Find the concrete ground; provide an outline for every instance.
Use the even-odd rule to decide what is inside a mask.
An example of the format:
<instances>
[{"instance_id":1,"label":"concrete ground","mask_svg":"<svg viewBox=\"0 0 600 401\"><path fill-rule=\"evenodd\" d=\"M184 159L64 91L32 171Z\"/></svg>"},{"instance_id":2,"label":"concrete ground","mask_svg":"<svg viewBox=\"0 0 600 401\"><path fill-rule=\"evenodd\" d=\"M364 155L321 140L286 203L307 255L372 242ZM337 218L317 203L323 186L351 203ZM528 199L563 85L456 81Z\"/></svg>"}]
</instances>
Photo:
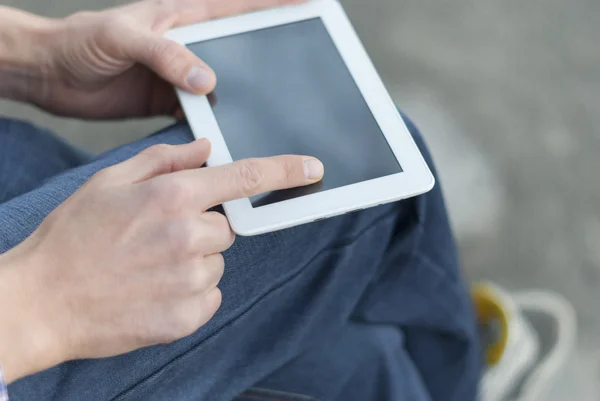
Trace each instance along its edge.
<instances>
[{"instance_id":1,"label":"concrete ground","mask_svg":"<svg viewBox=\"0 0 600 401\"><path fill-rule=\"evenodd\" d=\"M451 215L459 240L466 273L471 280L490 279L512 289L536 287L552 289L564 295L575 305L579 319L579 344L567 377L555 395L556 399L599 400L600 365L600 185L597 176L600 172L600 2L593 0L562 1L558 0L463 0L443 1L421 0L342 0L350 16L395 100L421 127L436 156L448 199ZM97 152L141 136L166 122L162 120L126 123L92 123L55 119L26 107L0 102L0 114L26 117L55 130L75 143ZM21 7L46 15L59 17L80 9L96 9L118 4L122 0L2 0L0 3Z\"/></svg>"}]
</instances>

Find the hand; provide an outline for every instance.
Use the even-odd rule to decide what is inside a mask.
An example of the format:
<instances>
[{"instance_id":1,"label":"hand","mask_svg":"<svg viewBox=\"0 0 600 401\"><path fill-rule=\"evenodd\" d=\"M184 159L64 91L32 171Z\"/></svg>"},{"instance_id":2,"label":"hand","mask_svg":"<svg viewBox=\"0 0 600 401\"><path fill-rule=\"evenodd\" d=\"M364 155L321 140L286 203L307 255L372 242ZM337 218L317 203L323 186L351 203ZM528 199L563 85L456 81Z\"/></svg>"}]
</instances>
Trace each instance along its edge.
<instances>
[{"instance_id":1,"label":"hand","mask_svg":"<svg viewBox=\"0 0 600 401\"><path fill-rule=\"evenodd\" d=\"M200 168L208 157L210 145L206 139L180 146L161 145L150 148L129 160L99 172L52 213L26 241L0 258L0 296L9 297L11 302L0 302L0 357L9 380L73 359L108 357L158 343L167 343L191 334L211 318L221 304L221 294L217 286L223 274L224 262L221 253L233 244L234 236L225 217L208 209L229 200L269 191L312 184L322 177L322 164L315 159L299 156L280 156L271 158L245 160L221 167ZM3 330L17 334L17 338L2 338ZM11 319L10 311L19 315Z\"/></svg>"},{"instance_id":2,"label":"hand","mask_svg":"<svg viewBox=\"0 0 600 401\"><path fill-rule=\"evenodd\" d=\"M66 18L57 25L51 40L50 65L37 104L45 110L61 115L84 118L121 118L176 114L180 110L173 86L198 94L206 94L212 91L217 80L211 69L186 48L162 37L167 30L174 27L245 12L256 9L297 2L303 0L143 0L135 3L101 12L81 13Z\"/></svg>"}]
</instances>

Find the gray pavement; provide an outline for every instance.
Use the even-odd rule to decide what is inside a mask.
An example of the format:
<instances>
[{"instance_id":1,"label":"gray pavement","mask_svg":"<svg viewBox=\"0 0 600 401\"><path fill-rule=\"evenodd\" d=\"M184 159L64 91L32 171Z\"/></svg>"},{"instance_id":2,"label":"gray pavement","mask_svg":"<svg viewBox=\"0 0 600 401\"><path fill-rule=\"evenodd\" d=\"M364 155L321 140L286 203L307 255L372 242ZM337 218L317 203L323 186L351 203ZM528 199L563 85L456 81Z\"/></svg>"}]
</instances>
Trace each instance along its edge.
<instances>
[{"instance_id":1,"label":"gray pavement","mask_svg":"<svg viewBox=\"0 0 600 401\"><path fill-rule=\"evenodd\" d=\"M599 400L600 361L600 179L600 35L600 2L593 0L562 1L558 0L441 0L342 0L358 31L395 100L421 127L436 156L448 199L452 219L457 232L466 273L471 280L487 279L496 281L511 289L538 287L552 289L566 296L575 306L579 316L580 330L578 350L573 357L572 378L564 384L555 399ZM163 120L127 123L89 123L56 119L22 106L0 102L0 113L28 118L50 127L77 144L99 151L133 139L167 122ZM122 3L118 0L2 0L0 2L56 17L81 9L95 9Z\"/></svg>"}]
</instances>

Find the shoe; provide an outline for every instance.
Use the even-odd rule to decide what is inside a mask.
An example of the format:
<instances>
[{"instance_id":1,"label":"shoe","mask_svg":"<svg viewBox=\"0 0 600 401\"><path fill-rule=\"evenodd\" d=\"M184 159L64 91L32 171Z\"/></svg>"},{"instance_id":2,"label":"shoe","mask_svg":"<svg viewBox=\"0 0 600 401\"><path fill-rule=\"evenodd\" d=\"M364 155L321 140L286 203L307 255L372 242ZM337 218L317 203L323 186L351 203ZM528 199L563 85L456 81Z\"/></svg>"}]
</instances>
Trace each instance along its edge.
<instances>
[{"instance_id":1,"label":"shoe","mask_svg":"<svg viewBox=\"0 0 600 401\"><path fill-rule=\"evenodd\" d=\"M576 342L576 321L574 309L563 297L548 291L535 290L511 293L492 283L481 283L473 286L472 295L476 311L481 340L485 350L485 358L486 366L480 389L480 400L485 401L544 401L551 390L555 380L568 360Z\"/></svg>"}]
</instances>

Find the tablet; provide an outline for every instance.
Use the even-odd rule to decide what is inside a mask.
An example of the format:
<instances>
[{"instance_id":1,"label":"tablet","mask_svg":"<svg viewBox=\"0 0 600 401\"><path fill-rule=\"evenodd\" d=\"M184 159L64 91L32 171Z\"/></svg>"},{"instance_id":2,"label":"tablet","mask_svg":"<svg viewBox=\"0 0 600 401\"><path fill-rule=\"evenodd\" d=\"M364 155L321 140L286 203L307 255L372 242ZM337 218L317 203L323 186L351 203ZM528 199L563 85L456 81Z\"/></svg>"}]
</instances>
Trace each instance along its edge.
<instances>
[{"instance_id":1,"label":"tablet","mask_svg":"<svg viewBox=\"0 0 600 401\"><path fill-rule=\"evenodd\" d=\"M434 179L345 13L341 5L335 0L314 0L309 2L178 28L167 33L167 37L187 47L212 67L217 74L217 87L210 96L199 96L178 90L181 104L194 135L208 138L212 143L212 152L207 162L209 166L223 165L240 159L288 154L297 154L318 157L325 165L325 174L322 181L311 186L269 193L254 197L230 201L223 205L233 230L239 235L256 235L322 219L422 194L433 187Z\"/></svg>"}]
</instances>

